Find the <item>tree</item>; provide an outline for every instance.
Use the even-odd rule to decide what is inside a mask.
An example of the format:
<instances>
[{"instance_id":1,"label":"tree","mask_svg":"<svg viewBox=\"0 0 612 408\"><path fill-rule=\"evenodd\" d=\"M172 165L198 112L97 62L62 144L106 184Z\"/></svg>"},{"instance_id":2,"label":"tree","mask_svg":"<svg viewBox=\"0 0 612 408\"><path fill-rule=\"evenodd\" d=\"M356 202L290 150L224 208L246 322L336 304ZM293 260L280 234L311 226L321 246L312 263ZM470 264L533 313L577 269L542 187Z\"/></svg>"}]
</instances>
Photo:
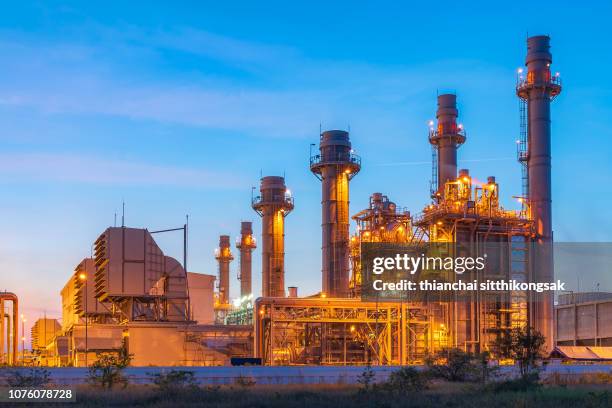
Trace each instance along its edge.
<instances>
[{"instance_id":1,"label":"tree","mask_svg":"<svg viewBox=\"0 0 612 408\"><path fill-rule=\"evenodd\" d=\"M123 376L123 370L128 366L132 359L132 355L128 353L126 340L124 339L120 348L117 353L98 353L96 362L89 367L89 380L93 383L109 389L118 384L122 384L124 388L127 386L128 382L127 378Z\"/></svg>"},{"instance_id":2,"label":"tree","mask_svg":"<svg viewBox=\"0 0 612 408\"><path fill-rule=\"evenodd\" d=\"M504 357L512 359L518 363L521 378L525 379L529 377L537 377L538 371L537 361L541 359L545 342L545 337L538 331L531 327L517 328L513 329L504 336L500 337L497 342L497 346L501 355Z\"/></svg>"},{"instance_id":3,"label":"tree","mask_svg":"<svg viewBox=\"0 0 612 408\"><path fill-rule=\"evenodd\" d=\"M465 381L472 379L476 374L477 369L474 363L474 356L458 348L455 348L441 350L433 356L428 357L425 362L429 372L433 377L442 378L452 382Z\"/></svg>"}]
</instances>

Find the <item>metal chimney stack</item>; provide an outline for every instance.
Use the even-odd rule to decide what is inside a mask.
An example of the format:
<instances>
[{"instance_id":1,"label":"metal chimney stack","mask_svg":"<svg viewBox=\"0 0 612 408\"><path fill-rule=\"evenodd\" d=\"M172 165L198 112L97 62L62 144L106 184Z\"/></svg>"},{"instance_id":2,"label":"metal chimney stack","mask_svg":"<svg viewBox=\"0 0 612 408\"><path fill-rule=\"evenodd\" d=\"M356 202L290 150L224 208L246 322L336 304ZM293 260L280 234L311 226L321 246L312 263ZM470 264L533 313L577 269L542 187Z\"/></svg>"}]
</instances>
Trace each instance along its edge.
<instances>
[{"instance_id":1,"label":"metal chimney stack","mask_svg":"<svg viewBox=\"0 0 612 408\"><path fill-rule=\"evenodd\" d=\"M310 157L310 169L322 182L322 290L328 297L348 297L349 293L349 181L360 171L361 165L360 158L352 153L351 145L348 132L340 130L324 131L320 136L320 154Z\"/></svg>"},{"instance_id":2,"label":"metal chimney stack","mask_svg":"<svg viewBox=\"0 0 612 408\"><path fill-rule=\"evenodd\" d=\"M262 237L261 241L262 251L262 297L285 297L284 280L284 219L294 208L293 199L285 185L284 177L272 176L266 176L261 179L260 196L252 198L252 207L262 218Z\"/></svg>"},{"instance_id":3,"label":"metal chimney stack","mask_svg":"<svg viewBox=\"0 0 612 408\"><path fill-rule=\"evenodd\" d=\"M437 177L436 184L438 190L431 192L438 197L442 197L446 182L456 180L457 176L457 148L464 143L466 139L465 133L462 127L457 124L458 111L456 104L456 95L452 94L444 94L437 97L438 108L436 113L437 125L436 129L430 129L429 140L437 151Z\"/></svg>"},{"instance_id":4,"label":"metal chimney stack","mask_svg":"<svg viewBox=\"0 0 612 408\"><path fill-rule=\"evenodd\" d=\"M222 305L229 304L229 283L230 262L234 259L230 249L230 237L227 235L220 235L219 246L216 251L215 258L218 262L219 266L219 303Z\"/></svg>"},{"instance_id":5,"label":"metal chimney stack","mask_svg":"<svg viewBox=\"0 0 612 408\"><path fill-rule=\"evenodd\" d=\"M252 252L256 247L256 242L253 236L252 222L241 222L241 238L236 242L236 247L240 252L240 272L239 276L241 291L241 297L249 296L252 292Z\"/></svg>"},{"instance_id":6,"label":"metal chimney stack","mask_svg":"<svg viewBox=\"0 0 612 408\"><path fill-rule=\"evenodd\" d=\"M551 282L554 276L552 251L551 174L551 126L550 103L562 91L559 75L552 76L550 69L552 58L548 36L534 36L527 39L526 76L521 76L517 85L517 95L527 103L527 155L528 181L528 197L526 197L530 214L534 224L536 239L536 254L533 267L533 280L537 282ZM530 313L531 325L541 332L546 338L547 350L552 350L553 342L553 296L549 291L533 295Z\"/></svg>"}]
</instances>

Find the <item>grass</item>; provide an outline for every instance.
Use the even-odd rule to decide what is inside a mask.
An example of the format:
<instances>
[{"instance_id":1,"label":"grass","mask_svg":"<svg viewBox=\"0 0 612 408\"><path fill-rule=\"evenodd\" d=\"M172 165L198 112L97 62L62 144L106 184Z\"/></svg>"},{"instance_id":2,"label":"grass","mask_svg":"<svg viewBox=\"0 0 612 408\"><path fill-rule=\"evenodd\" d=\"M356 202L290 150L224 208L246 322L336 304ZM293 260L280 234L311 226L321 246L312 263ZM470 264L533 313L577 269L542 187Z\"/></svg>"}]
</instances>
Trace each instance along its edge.
<instances>
[{"instance_id":1,"label":"grass","mask_svg":"<svg viewBox=\"0 0 612 408\"><path fill-rule=\"evenodd\" d=\"M425 391L406 393L400 397L380 391L361 392L358 386L339 385L335 386L324 385L302 386L254 386L246 388L239 386L208 388L186 389L178 395L162 394L151 385L141 386L128 386L125 390L117 389L108 391L87 386L77 387L77 403L55 404L47 404L47 406L88 407L149 407L162 408L187 407L236 408L240 407L259 408L302 408L379 407L384 408L407 407L486 407L493 406L497 408L516 407L612 407L612 385L592 385L546 386L534 391L493 393L473 384L451 384L444 382L437 382Z\"/></svg>"}]
</instances>

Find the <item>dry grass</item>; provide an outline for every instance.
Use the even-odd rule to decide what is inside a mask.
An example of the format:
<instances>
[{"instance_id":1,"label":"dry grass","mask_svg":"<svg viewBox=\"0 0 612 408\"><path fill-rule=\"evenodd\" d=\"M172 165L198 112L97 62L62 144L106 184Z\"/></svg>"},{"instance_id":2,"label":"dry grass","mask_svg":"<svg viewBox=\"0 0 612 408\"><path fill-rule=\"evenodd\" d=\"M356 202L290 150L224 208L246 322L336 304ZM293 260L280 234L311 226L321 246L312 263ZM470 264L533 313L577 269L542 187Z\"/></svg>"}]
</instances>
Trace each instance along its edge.
<instances>
[{"instance_id":1,"label":"dry grass","mask_svg":"<svg viewBox=\"0 0 612 408\"><path fill-rule=\"evenodd\" d=\"M124 390L118 389L109 391L83 386L77 388L77 403L63 404L68 407L143 407L164 408L205 406L212 408L304 408L379 407L388 408L411 407L486 407L493 406L497 408L514 407L543 407L558 408L567 406L584 407L612 407L612 386L604 386L594 389L590 386L575 385L571 387L557 386L546 386L540 389L526 392L515 392L493 393L472 384L453 384L437 382L429 390L405 394L401 397L393 396L380 391L360 392L357 386L324 385L268 386L199 388L194 390L186 390L178 395L165 395L160 393L152 386L130 386Z\"/></svg>"}]
</instances>

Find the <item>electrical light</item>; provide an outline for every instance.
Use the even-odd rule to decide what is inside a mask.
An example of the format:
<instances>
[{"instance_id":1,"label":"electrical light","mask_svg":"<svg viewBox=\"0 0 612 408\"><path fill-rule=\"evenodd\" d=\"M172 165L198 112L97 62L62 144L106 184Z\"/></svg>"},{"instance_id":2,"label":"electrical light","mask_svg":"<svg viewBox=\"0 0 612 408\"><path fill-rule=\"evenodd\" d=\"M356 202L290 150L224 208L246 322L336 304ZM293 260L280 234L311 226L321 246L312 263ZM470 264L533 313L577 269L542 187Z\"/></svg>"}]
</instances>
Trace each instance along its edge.
<instances>
[{"instance_id":1,"label":"electrical light","mask_svg":"<svg viewBox=\"0 0 612 408\"><path fill-rule=\"evenodd\" d=\"M523 73L523 68L518 68L517 72L520 74Z\"/></svg>"},{"instance_id":2,"label":"electrical light","mask_svg":"<svg viewBox=\"0 0 612 408\"><path fill-rule=\"evenodd\" d=\"M350 328L350 332L354 332L356 330L355 325L351 325Z\"/></svg>"},{"instance_id":3,"label":"electrical light","mask_svg":"<svg viewBox=\"0 0 612 408\"><path fill-rule=\"evenodd\" d=\"M79 279L83 281L86 280L87 277L85 273L80 273L79 275Z\"/></svg>"},{"instance_id":4,"label":"electrical light","mask_svg":"<svg viewBox=\"0 0 612 408\"><path fill-rule=\"evenodd\" d=\"M428 123L428 124L430 127L434 125L434 121L432 120L431 119Z\"/></svg>"},{"instance_id":5,"label":"electrical light","mask_svg":"<svg viewBox=\"0 0 612 408\"><path fill-rule=\"evenodd\" d=\"M325 292L321 292L320 297L322 298L326 298L326 293Z\"/></svg>"}]
</instances>

